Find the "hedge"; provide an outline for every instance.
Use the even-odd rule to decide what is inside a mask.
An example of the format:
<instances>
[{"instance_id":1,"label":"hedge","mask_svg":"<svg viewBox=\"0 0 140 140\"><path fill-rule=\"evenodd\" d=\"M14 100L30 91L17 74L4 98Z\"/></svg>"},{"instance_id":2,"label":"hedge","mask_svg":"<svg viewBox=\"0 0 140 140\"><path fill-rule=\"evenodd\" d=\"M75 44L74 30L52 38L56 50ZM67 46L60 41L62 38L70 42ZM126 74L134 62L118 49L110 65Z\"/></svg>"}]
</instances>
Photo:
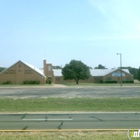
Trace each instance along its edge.
<instances>
[{"instance_id":1,"label":"hedge","mask_svg":"<svg viewBox=\"0 0 140 140\"><path fill-rule=\"evenodd\" d=\"M23 84L40 84L40 81L36 81L33 80L29 81L23 81Z\"/></svg>"}]
</instances>

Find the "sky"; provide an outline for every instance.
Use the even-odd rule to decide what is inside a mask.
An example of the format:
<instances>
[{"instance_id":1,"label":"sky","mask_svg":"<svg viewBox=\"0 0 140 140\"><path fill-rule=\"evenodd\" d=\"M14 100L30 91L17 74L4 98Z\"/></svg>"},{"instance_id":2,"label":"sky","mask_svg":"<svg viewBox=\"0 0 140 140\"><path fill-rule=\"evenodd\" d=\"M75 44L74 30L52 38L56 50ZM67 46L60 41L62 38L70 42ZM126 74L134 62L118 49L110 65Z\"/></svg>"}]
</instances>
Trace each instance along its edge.
<instances>
[{"instance_id":1,"label":"sky","mask_svg":"<svg viewBox=\"0 0 140 140\"><path fill-rule=\"evenodd\" d=\"M73 59L80 60L87 65L93 68L101 64L108 68L116 68L120 66L120 56L116 54L121 52L123 66L129 66L139 68L140 64L140 7L140 0L0 0L0 67L8 67L20 60L26 62L35 66L39 68L43 68L43 59L46 58L47 62L50 62L54 65L58 65L63 67Z\"/></svg>"}]
</instances>

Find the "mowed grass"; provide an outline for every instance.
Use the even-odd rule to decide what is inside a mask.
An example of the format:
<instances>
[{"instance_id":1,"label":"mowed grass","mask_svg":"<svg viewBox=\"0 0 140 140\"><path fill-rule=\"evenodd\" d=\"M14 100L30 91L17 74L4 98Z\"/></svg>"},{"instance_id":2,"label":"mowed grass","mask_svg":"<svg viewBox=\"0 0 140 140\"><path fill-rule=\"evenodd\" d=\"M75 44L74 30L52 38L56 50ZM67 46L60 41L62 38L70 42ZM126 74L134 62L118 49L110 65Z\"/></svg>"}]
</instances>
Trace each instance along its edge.
<instances>
[{"instance_id":1,"label":"mowed grass","mask_svg":"<svg viewBox=\"0 0 140 140\"><path fill-rule=\"evenodd\" d=\"M100 87L105 86L110 86L114 87L112 86L119 87L120 87L121 84L119 83L83 83L79 82L79 84L77 84L74 82L62 82L64 83L59 83L66 86L72 86L77 87L82 86L86 87L87 86L91 86L95 87L93 86L97 87L100 86L98 87L102 86ZM122 86L140 86L140 82L135 82L137 83L122 83Z\"/></svg>"},{"instance_id":2,"label":"mowed grass","mask_svg":"<svg viewBox=\"0 0 140 140\"><path fill-rule=\"evenodd\" d=\"M140 105L140 98L126 98L122 99L118 98L76 98L69 99L61 98L44 98L32 99L34 98L28 99L9 99L5 98L7 99L0 99L0 112L25 112L32 111L30 112L38 111L36 112L47 111L140 111L139 107ZM126 133L128 132L123 132L118 132L68 132L57 132L53 133L45 132L36 132L24 133L26 132L21 133L17 132L18 133L10 132L0 132L0 140L93 140L128 140ZM135 140L136 140L140 138L135 138Z\"/></svg>"},{"instance_id":3,"label":"mowed grass","mask_svg":"<svg viewBox=\"0 0 140 140\"><path fill-rule=\"evenodd\" d=\"M0 112L39 112L46 111L44 112L51 111L140 111L140 98L98 98L72 98L68 99L64 98L37 98L19 99L12 99L7 98L3 99L0 99Z\"/></svg>"},{"instance_id":4,"label":"mowed grass","mask_svg":"<svg viewBox=\"0 0 140 140\"><path fill-rule=\"evenodd\" d=\"M86 132L88 133L81 132L69 133L71 132L64 133L58 132L60 133L50 133L40 132L40 133L38 132L34 133L36 132L28 133L12 133L8 132L10 133L0 133L0 140L128 140L126 132ZM137 140L140 138L135 138L135 140Z\"/></svg>"}]
</instances>

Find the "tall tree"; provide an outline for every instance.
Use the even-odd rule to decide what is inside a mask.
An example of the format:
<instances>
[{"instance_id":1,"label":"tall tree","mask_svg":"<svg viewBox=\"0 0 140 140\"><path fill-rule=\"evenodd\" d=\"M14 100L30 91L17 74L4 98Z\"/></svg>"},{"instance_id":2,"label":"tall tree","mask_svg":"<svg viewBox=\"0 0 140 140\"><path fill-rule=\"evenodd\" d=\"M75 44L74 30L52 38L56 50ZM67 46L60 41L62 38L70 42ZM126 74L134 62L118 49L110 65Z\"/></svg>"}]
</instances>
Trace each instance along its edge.
<instances>
[{"instance_id":1,"label":"tall tree","mask_svg":"<svg viewBox=\"0 0 140 140\"><path fill-rule=\"evenodd\" d=\"M1 72L7 68L1 67L0 68L0 72Z\"/></svg>"},{"instance_id":2,"label":"tall tree","mask_svg":"<svg viewBox=\"0 0 140 140\"><path fill-rule=\"evenodd\" d=\"M60 66L53 66L53 69L62 69L62 67Z\"/></svg>"},{"instance_id":3,"label":"tall tree","mask_svg":"<svg viewBox=\"0 0 140 140\"><path fill-rule=\"evenodd\" d=\"M100 64L98 66L93 69L108 69L106 67Z\"/></svg>"},{"instance_id":4,"label":"tall tree","mask_svg":"<svg viewBox=\"0 0 140 140\"><path fill-rule=\"evenodd\" d=\"M77 85L78 83L79 85L79 80L83 80L87 79L91 76L90 74L90 70L88 66L82 62L80 61L75 60L71 60L71 61L68 65L67 63L63 69L62 67L62 75L63 75L65 80L75 80Z\"/></svg>"},{"instance_id":5,"label":"tall tree","mask_svg":"<svg viewBox=\"0 0 140 140\"><path fill-rule=\"evenodd\" d=\"M137 78L140 82L140 66L137 73Z\"/></svg>"},{"instance_id":6,"label":"tall tree","mask_svg":"<svg viewBox=\"0 0 140 140\"><path fill-rule=\"evenodd\" d=\"M128 67L121 67L121 69L128 69L130 73L134 76L134 79L138 79L137 75L138 77L138 68Z\"/></svg>"}]
</instances>

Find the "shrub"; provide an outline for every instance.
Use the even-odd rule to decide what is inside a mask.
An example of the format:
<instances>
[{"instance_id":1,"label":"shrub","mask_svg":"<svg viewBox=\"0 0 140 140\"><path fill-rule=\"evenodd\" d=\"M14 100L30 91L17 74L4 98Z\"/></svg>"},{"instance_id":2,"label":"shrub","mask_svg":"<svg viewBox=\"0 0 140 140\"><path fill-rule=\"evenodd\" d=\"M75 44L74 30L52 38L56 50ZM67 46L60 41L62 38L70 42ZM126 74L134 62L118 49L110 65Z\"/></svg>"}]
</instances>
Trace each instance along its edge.
<instances>
[{"instance_id":1,"label":"shrub","mask_svg":"<svg viewBox=\"0 0 140 140\"><path fill-rule=\"evenodd\" d=\"M29 84L29 81L23 81L23 84Z\"/></svg>"},{"instance_id":2,"label":"shrub","mask_svg":"<svg viewBox=\"0 0 140 140\"><path fill-rule=\"evenodd\" d=\"M12 84L12 82L10 81L6 81L6 82L1 83L3 84Z\"/></svg>"},{"instance_id":3,"label":"shrub","mask_svg":"<svg viewBox=\"0 0 140 140\"><path fill-rule=\"evenodd\" d=\"M23 84L40 84L40 81L36 81L30 80L32 81L23 81Z\"/></svg>"},{"instance_id":4,"label":"shrub","mask_svg":"<svg viewBox=\"0 0 140 140\"><path fill-rule=\"evenodd\" d=\"M117 81L106 81L103 83L117 83Z\"/></svg>"},{"instance_id":5,"label":"shrub","mask_svg":"<svg viewBox=\"0 0 140 140\"><path fill-rule=\"evenodd\" d=\"M134 83L134 80L129 80L131 81L123 81L123 83Z\"/></svg>"},{"instance_id":6,"label":"shrub","mask_svg":"<svg viewBox=\"0 0 140 140\"><path fill-rule=\"evenodd\" d=\"M35 81L35 84L40 84L40 81Z\"/></svg>"},{"instance_id":7,"label":"shrub","mask_svg":"<svg viewBox=\"0 0 140 140\"><path fill-rule=\"evenodd\" d=\"M103 80L100 80L99 83L104 83Z\"/></svg>"},{"instance_id":8,"label":"shrub","mask_svg":"<svg viewBox=\"0 0 140 140\"><path fill-rule=\"evenodd\" d=\"M48 84L52 84L52 83L51 79L47 79L46 82Z\"/></svg>"}]
</instances>

